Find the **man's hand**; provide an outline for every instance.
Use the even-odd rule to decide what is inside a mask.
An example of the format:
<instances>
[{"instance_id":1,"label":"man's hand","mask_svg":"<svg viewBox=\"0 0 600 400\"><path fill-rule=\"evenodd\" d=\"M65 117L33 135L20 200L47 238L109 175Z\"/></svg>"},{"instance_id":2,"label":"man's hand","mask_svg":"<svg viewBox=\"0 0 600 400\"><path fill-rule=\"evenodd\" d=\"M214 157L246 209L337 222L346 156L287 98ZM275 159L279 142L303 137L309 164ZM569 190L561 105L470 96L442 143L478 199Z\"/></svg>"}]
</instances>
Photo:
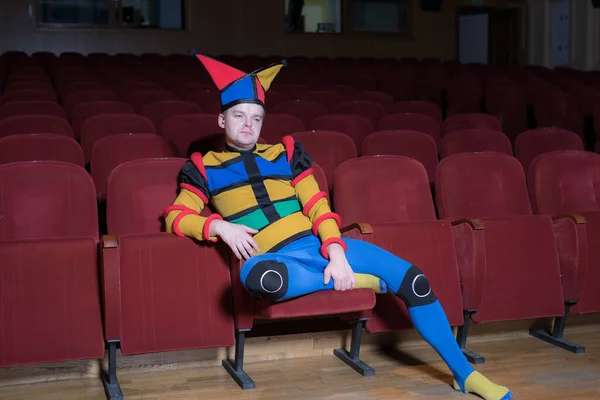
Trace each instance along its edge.
<instances>
[{"instance_id":1,"label":"man's hand","mask_svg":"<svg viewBox=\"0 0 600 400\"><path fill-rule=\"evenodd\" d=\"M340 291L350 290L355 288L356 284L354 273L347 261L343 248L338 243L334 243L328 246L327 250L330 262L324 271L324 284L327 285L332 277L334 281L334 289Z\"/></svg>"},{"instance_id":2,"label":"man's hand","mask_svg":"<svg viewBox=\"0 0 600 400\"><path fill-rule=\"evenodd\" d=\"M252 250L260 251L258 245L250 234L256 234L258 231L243 225L235 224L221 220L214 220L210 223L209 232L209 236L219 236L232 250L238 259L247 259L253 256L255 252Z\"/></svg>"}]
</instances>

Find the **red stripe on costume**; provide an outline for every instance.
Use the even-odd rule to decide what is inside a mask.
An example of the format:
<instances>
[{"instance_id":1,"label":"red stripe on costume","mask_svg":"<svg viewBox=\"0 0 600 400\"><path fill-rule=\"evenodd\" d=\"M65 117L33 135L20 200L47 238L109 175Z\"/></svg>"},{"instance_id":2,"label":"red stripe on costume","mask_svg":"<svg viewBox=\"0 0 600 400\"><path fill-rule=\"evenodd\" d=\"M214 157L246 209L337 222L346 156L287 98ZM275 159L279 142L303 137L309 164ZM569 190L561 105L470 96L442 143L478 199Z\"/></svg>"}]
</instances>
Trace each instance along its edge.
<instances>
[{"instance_id":1,"label":"red stripe on costume","mask_svg":"<svg viewBox=\"0 0 600 400\"><path fill-rule=\"evenodd\" d=\"M168 207L163 211L163 217L165 217L166 218L171 211L190 211L197 214L194 210L190 209L190 208L183 205L172 205Z\"/></svg>"},{"instance_id":2,"label":"red stripe on costume","mask_svg":"<svg viewBox=\"0 0 600 400\"><path fill-rule=\"evenodd\" d=\"M347 246L345 242L340 238L333 237L326 240L321 246L321 247L320 251L324 258L329 259L329 256L326 250L329 245L333 243L337 243L341 245L345 253L347 249Z\"/></svg>"},{"instance_id":3,"label":"red stripe on costume","mask_svg":"<svg viewBox=\"0 0 600 400\"><path fill-rule=\"evenodd\" d=\"M178 226L181 219L188 215L196 215L198 214L191 210L189 211L183 211L177 215L172 225L172 229L175 234L180 237L185 237L185 235L180 231Z\"/></svg>"},{"instance_id":4,"label":"red stripe on costume","mask_svg":"<svg viewBox=\"0 0 600 400\"><path fill-rule=\"evenodd\" d=\"M208 204L208 198L200 190L189 184L182 183L179 188L187 190L193 193L199 197L205 204Z\"/></svg>"},{"instance_id":5,"label":"red stripe on costume","mask_svg":"<svg viewBox=\"0 0 600 400\"><path fill-rule=\"evenodd\" d=\"M292 187L294 187L302 180L308 176L314 173L314 169L312 167L308 169L301 173L293 179L291 183Z\"/></svg>"},{"instance_id":6,"label":"red stripe on costume","mask_svg":"<svg viewBox=\"0 0 600 400\"><path fill-rule=\"evenodd\" d=\"M190 157L192 162L196 167L204 178L205 179L207 179L206 171L204 166L202 157L200 153L195 152Z\"/></svg>"},{"instance_id":7,"label":"red stripe on costume","mask_svg":"<svg viewBox=\"0 0 600 400\"><path fill-rule=\"evenodd\" d=\"M303 214L307 216L308 216L310 209L313 207L316 202L323 198L326 198L327 194L325 193L326 192L320 191L311 198L306 204L303 209Z\"/></svg>"},{"instance_id":8,"label":"red stripe on costume","mask_svg":"<svg viewBox=\"0 0 600 400\"><path fill-rule=\"evenodd\" d=\"M321 223L328 219L332 218L333 219L337 222L338 227L341 227L341 219L338 214L331 212L329 212L324 214L317 218L317 219L314 223L312 229L313 234L316 236L318 235L318 229Z\"/></svg>"},{"instance_id":9,"label":"red stripe on costume","mask_svg":"<svg viewBox=\"0 0 600 400\"><path fill-rule=\"evenodd\" d=\"M293 138L292 137L288 135L289 136L284 136L281 140L282 144L283 144L286 150L287 156L287 161L291 163L292 155L293 157L295 143Z\"/></svg>"},{"instance_id":10,"label":"red stripe on costume","mask_svg":"<svg viewBox=\"0 0 600 400\"><path fill-rule=\"evenodd\" d=\"M224 219L218 214L211 214L205 221L203 229L203 236L205 240L209 240L215 243L218 239L211 240L209 234L209 230L210 224L213 220L217 219L222 220Z\"/></svg>"}]
</instances>

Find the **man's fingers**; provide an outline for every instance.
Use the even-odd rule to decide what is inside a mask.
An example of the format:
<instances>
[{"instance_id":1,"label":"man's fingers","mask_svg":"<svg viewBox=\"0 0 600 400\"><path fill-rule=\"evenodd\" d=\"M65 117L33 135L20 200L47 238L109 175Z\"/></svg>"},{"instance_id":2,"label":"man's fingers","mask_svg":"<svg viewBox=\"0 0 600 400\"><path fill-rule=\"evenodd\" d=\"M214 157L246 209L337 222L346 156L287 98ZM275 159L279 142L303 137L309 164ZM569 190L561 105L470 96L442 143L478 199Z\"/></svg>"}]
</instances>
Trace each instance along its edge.
<instances>
[{"instance_id":1,"label":"man's fingers","mask_svg":"<svg viewBox=\"0 0 600 400\"><path fill-rule=\"evenodd\" d=\"M246 259L250 258L243 244L244 243L238 242L236 245L236 246L242 257L244 257L244 259Z\"/></svg>"},{"instance_id":2,"label":"man's fingers","mask_svg":"<svg viewBox=\"0 0 600 400\"><path fill-rule=\"evenodd\" d=\"M329 269L325 269L324 274L324 283L325 285L329 284L331 277L331 273Z\"/></svg>"},{"instance_id":3,"label":"man's fingers","mask_svg":"<svg viewBox=\"0 0 600 400\"><path fill-rule=\"evenodd\" d=\"M246 232L254 234L258 233L258 230L254 229L244 225L240 225Z\"/></svg>"},{"instance_id":4,"label":"man's fingers","mask_svg":"<svg viewBox=\"0 0 600 400\"><path fill-rule=\"evenodd\" d=\"M243 240L242 245L246 251L249 256L252 257L253 255L253 250L251 245L248 241L244 241Z\"/></svg>"},{"instance_id":5,"label":"man's fingers","mask_svg":"<svg viewBox=\"0 0 600 400\"><path fill-rule=\"evenodd\" d=\"M248 241L254 249L258 252L260 252L260 250L257 243L256 242L251 236L248 240Z\"/></svg>"}]
</instances>

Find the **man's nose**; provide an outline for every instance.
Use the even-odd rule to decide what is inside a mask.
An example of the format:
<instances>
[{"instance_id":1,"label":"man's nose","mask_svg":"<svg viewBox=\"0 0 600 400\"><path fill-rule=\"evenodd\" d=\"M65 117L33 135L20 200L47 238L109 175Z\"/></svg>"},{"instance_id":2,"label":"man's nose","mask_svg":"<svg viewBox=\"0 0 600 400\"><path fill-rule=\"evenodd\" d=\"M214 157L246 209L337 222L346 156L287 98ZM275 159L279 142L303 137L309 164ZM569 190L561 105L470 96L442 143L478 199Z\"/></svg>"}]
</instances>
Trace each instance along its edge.
<instances>
[{"instance_id":1,"label":"man's nose","mask_svg":"<svg viewBox=\"0 0 600 400\"><path fill-rule=\"evenodd\" d=\"M247 127L251 127L252 125L252 121L251 119L247 119L244 121L244 125Z\"/></svg>"}]
</instances>

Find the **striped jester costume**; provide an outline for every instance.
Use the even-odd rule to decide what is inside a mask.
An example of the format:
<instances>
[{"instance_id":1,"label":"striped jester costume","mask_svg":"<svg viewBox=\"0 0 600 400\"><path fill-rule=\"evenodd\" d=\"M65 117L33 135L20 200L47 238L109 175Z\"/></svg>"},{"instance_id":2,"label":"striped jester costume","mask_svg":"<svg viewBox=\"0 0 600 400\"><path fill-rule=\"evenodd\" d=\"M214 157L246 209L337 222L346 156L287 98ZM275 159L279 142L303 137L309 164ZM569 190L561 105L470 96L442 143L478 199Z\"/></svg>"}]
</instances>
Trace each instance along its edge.
<instances>
[{"instance_id":1,"label":"striped jester costume","mask_svg":"<svg viewBox=\"0 0 600 400\"><path fill-rule=\"evenodd\" d=\"M465 392L474 392L489 400L507 400L513 396L508 389L494 384L472 368L458 346L441 305L432 291L427 279L418 267L370 243L340 237L340 217L331 211L325 193L321 191L312 173L312 160L300 144L287 135L280 143L272 145L256 144L252 150L240 150L228 144L224 152L209 152L203 156L195 152L183 168L180 177L180 192L174 203L165 210L167 230L177 235L212 241L219 239L209 236L209 226L216 218L259 230L253 237L261 250L243 264L240 278L247 290L255 296L268 298L273 301L283 301L321 290L334 290L333 279L325 286L323 273L329 262L327 248L331 243L340 243L346 254L346 259L355 273L357 287L370 288L379 293L391 291L405 302L416 329L446 362L455 377L455 389ZM198 55L220 90L223 111L243 102L249 102L264 105L264 94L281 65L271 66L248 75L208 57ZM209 202L217 212L207 217L199 215Z\"/></svg>"}]
</instances>

